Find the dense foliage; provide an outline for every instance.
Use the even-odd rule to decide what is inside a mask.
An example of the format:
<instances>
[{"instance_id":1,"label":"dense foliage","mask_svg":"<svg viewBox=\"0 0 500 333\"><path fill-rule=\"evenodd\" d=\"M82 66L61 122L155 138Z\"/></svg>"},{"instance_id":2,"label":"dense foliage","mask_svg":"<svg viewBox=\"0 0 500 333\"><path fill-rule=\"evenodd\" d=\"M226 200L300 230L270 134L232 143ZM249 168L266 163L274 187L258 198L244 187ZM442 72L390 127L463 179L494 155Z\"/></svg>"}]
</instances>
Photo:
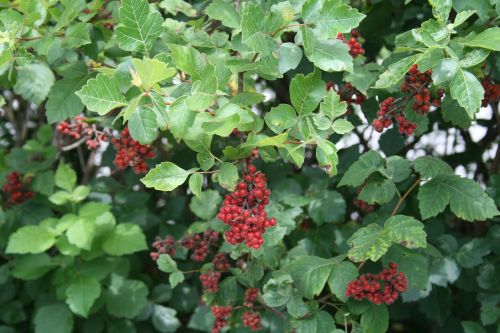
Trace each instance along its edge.
<instances>
[{"instance_id":1,"label":"dense foliage","mask_svg":"<svg viewBox=\"0 0 500 333\"><path fill-rule=\"evenodd\" d=\"M0 127L0 333L133 332L285 332L308 333L458 332L471 333L500 332L500 133L498 52L500 48L499 0L237 0L193 1L171 0L5 0L0 2L0 84L2 88Z\"/></svg>"}]
</instances>

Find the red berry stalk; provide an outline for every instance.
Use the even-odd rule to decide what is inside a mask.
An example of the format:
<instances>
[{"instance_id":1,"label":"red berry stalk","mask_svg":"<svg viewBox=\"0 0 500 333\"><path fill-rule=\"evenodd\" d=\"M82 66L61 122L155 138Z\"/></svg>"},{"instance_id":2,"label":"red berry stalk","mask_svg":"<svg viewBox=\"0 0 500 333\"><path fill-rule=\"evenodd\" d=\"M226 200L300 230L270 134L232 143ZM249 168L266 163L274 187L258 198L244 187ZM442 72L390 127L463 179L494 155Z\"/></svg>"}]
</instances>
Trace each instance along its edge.
<instances>
[{"instance_id":1,"label":"red berry stalk","mask_svg":"<svg viewBox=\"0 0 500 333\"><path fill-rule=\"evenodd\" d=\"M114 161L115 166L119 169L125 169L129 166L133 168L134 172L138 174L142 174L148 172L148 167L145 160L148 159L154 158L156 155L153 149L150 145L143 145L131 138L129 132L128 127L122 130L120 138L113 138L112 141L114 147L117 151Z\"/></svg>"},{"instance_id":2,"label":"red berry stalk","mask_svg":"<svg viewBox=\"0 0 500 333\"><path fill-rule=\"evenodd\" d=\"M106 142L109 140L109 136L105 130L99 130L95 124L89 124L87 118L82 116L76 116L70 120L70 122L63 121L59 123L56 127L57 131L64 135L68 136L76 140L83 138L85 138L87 147L90 149L96 149L100 146L102 142Z\"/></svg>"},{"instance_id":3,"label":"red berry stalk","mask_svg":"<svg viewBox=\"0 0 500 333\"><path fill-rule=\"evenodd\" d=\"M29 199L34 197L35 193L27 189L26 186L27 184L22 181L20 173L16 172L11 172L6 177L7 181L3 187L3 191L7 197L6 200L7 203L13 205L17 205L22 203Z\"/></svg>"},{"instance_id":4,"label":"red berry stalk","mask_svg":"<svg viewBox=\"0 0 500 333\"><path fill-rule=\"evenodd\" d=\"M224 272L228 271L231 267L231 265L227 257L224 253L223 254L222 252L215 255L212 261L212 263L217 270Z\"/></svg>"},{"instance_id":5,"label":"red berry stalk","mask_svg":"<svg viewBox=\"0 0 500 333\"><path fill-rule=\"evenodd\" d=\"M212 271L208 272L200 275L200 280L202 284L202 287L205 292L214 293L216 293L219 289L219 280L221 276L221 272Z\"/></svg>"},{"instance_id":6,"label":"red berry stalk","mask_svg":"<svg viewBox=\"0 0 500 333\"><path fill-rule=\"evenodd\" d=\"M393 120L397 122L400 134L412 135L417 126L415 123L408 121L405 114L406 110L406 106L413 98L412 108L417 114L424 115L428 113L431 105L437 107L441 106L441 99L444 93L442 89L438 90L438 95L434 98L431 97L429 87L432 83L431 75L433 71L429 70L423 72L419 72L417 64L414 64L407 73L401 87L401 91L409 95L396 99L389 97L380 103L380 109L377 113L378 118L374 119L372 123L373 128L378 132L382 132L384 128L388 128L393 124Z\"/></svg>"},{"instance_id":7,"label":"red berry stalk","mask_svg":"<svg viewBox=\"0 0 500 333\"><path fill-rule=\"evenodd\" d=\"M249 308L253 307L253 306L256 301L258 296L259 290L258 288L250 288L246 290L244 304L245 307L249 307Z\"/></svg>"},{"instance_id":8,"label":"red berry stalk","mask_svg":"<svg viewBox=\"0 0 500 333\"><path fill-rule=\"evenodd\" d=\"M229 304L228 306L213 306L211 307L211 311L213 315L215 318L215 320L212 327L212 333L220 333L221 331L227 324L231 314L232 308Z\"/></svg>"},{"instance_id":9,"label":"red berry stalk","mask_svg":"<svg viewBox=\"0 0 500 333\"><path fill-rule=\"evenodd\" d=\"M208 251L210 244L218 240L219 236L219 233L211 229L207 229L203 234L197 234L193 236L186 236L181 240L181 245L188 249L193 251L191 258L194 261L200 262L205 260L208 254Z\"/></svg>"},{"instance_id":10,"label":"red berry stalk","mask_svg":"<svg viewBox=\"0 0 500 333\"><path fill-rule=\"evenodd\" d=\"M408 282L404 272L397 272L397 264L393 263L389 263L389 268L383 270L378 274L362 274L357 280L351 281L348 285L345 293L346 297L351 297L356 300L366 299L373 303L378 304L384 303L388 305L394 303L398 296L407 289Z\"/></svg>"},{"instance_id":11,"label":"red berry stalk","mask_svg":"<svg viewBox=\"0 0 500 333\"><path fill-rule=\"evenodd\" d=\"M245 311L242 318L244 328L245 327L247 327L254 331L262 329L261 322L261 318L259 313L258 312L250 311Z\"/></svg>"},{"instance_id":12,"label":"red berry stalk","mask_svg":"<svg viewBox=\"0 0 500 333\"><path fill-rule=\"evenodd\" d=\"M176 249L176 241L172 236L168 235L165 239L161 240L158 236L155 241L152 245L154 249L150 254L151 260L155 261L158 259L161 254L168 254L171 256L175 255Z\"/></svg>"},{"instance_id":13,"label":"red berry stalk","mask_svg":"<svg viewBox=\"0 0 500 333\"><path fill-rule=\"evenodd\" d=\"M243 179L237 186L234 192L226 196L217 216L219 220L230 226L229 230L225 232L226 239L229 243L234 245L240 243L245 242L246 246L253 249L259 249L264 242L263 235L267 228L276 225L276 220L273 218L268 218L265 209L269 202L270 191L267 187L267 179L263 173L257 171L255 165L249 165L244 175Z\"/></svg>"},{"instance_id":14,"label":"red berry stalk","mask_svg":"<svg viewBox=\"0 0 500 333\"><path fill-rule=\"evenodd\" d=\"M359 41L361 36L357 30L352 30L350 34L351 36L348 41L342 33L338 33L337 38L339 40L341 40L348 45L350 50L349 52L352 57L355 58L359 55L364 55L365 51Z\"/></svg>"},{"instance_id":15,"label":"red berry stalk","mask_svg":"<svg viewBox=\"0 0 500 333\"><path fill-rule=\"evenodd\" d=\"M500 99L500 84L496 84L494 81L487 77L481 81L481 83L485 91L484 93L484 97L482 101L482 106L485 107L489 105L491 103L498 103Z\"/></svg>"}]
</instances>

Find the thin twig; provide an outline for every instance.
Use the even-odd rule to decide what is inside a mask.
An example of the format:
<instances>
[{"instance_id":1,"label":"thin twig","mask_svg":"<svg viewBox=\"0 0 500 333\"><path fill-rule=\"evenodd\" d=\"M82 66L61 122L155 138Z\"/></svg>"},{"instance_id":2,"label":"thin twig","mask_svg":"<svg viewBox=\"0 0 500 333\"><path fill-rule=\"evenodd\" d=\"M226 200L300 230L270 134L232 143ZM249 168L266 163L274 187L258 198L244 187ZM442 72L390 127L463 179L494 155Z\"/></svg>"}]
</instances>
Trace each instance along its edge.
<instances>
[{"instance_id":1,"label":"thin twig","mask_svg":"<svg viewBox=\"0 0 500 333\"><path fill-rule=\"evenodd\" d=\"M391 216L394 216L396 214L403 202L415 187L420 184L420 180L422 180L418 177L414 183L411 186L403 195L399 200L391 214Z\"/></svg>"}]
</instances>

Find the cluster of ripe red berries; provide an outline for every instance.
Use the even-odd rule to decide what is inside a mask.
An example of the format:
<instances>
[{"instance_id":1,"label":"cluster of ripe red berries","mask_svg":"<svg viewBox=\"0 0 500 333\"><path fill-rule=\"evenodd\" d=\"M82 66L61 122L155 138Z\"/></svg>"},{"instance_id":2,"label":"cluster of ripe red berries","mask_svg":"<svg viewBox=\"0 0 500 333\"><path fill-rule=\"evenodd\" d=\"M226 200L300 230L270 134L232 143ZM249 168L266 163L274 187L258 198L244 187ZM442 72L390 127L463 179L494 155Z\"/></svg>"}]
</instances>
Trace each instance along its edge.
<instances>
[{"instance_id":1,"label":"cluster of ripe red berries","mask_svg":"<svg viewBox=\"0 0 500 333\"><path fill-rule=\"evenodd\" d=\"M119 169L125 169L129 166L133 168L134 172L138 174L142 174L148 172L148 167L145 160L148 159L154 158L156 155L151 145L143 145L131 138L129 132L128 127L122 130L120 138L113 138L112 141L114 147L117 151L114 161L115 166Z\"/></svg>"},{"instance_id":2,"label":"cluster of ripe red berries","mask_svg":"<svg viewBox=\"0 0 500 333\"><path fill-rule=\"evenodd\" d=\"M21 179L21 175L17 172L13 172L6 175L7 182L3 186L3 191L7 197L6 201L7 203L15 205L23 203L25 201L34 197L35 193L27 189L25 185Z\"/></svg>"},{"instance_id":3,"label":"cluster of ripe red berries","mask_svg":"<svg viewBox=\"0 0 500 333\"><path fill-rule=\"evenodd\" d=\"M224 272L228 271L230 269L231 265L225 253L220 252L213 257L212 263L217 270Z\"/></svg>"},{"instance_id":4,"label":"cluster of ripe red berries","mask_svg":"<svg viewBox=\"0 0 500 333\"><path fill-rule=\"evenodd\" d=\"M252 311L248 310L249 311L245 311L242 317L243 326L249 328L254 331L262 329L261 322L261 317L259 313L257 312Z\"/></svg>"},{"instance_id":5,"label":"cluster of ripe red berries","mask_svg":"<svg viewBox=\"0 0 500 333\"><path fill-rule=\"evenodd\" d=\"M431 105L437 107L441 106L441 99L444 94L444 90L440 89L437 92L437 97L432 98L430 92L429 87L432 82L431 78L432 72L428 70L424 72L419 71L417 64L414 64L407 73L401 87L401 91L410 94L405 98L394 99L392 96L387 98L380 104L380 108L377 114L378 117L373 120L372 125L377 132L381 132L386 128L390 127L393 123L393 117L398 125L400 134L412 135L417 126L416 123L411 122L406 118L405 113L406 104L413 98L412 108L417 114L424 115L428 113Z\"/></svg>"},{"instance_id":6,"label":"cluster of ripe red berries","mask_svg":"<svg viewBox=\"0 0 500 333\"><path fill-rule=\"evenodd\" d=\"M378 274L362 274L357 280L351 281L348 285L345 293L346 297L351 297L356 300L366 299L373 303L378 304L384 303L388 305L394 303L398 296L407 289L408 282L404 272L397 272L397 264L393 263L389 263L389 268L383 270Z\"/></svg>"},{"instance_id":7,"label":"cluster of ripe red berries","mask_svg":"<svg viewBox=\"0 0 500 333\"><path fill-rule=\"evenodd\" d=\"M259 249L264 242L263 235L266 228L276 225L276 220L273 218L267 218L265 208L269 203L269 199L270 191L267 187L267 180L265 176L262 172L258 172L255 166L250 164L241 182L237 184L235 191L226 196L217 216L220 220L231 227L225 233L226 240L233 245L240 243L245 242L246 246L253 249Z\"/></svg>"},{"instance_id":8,"label":"cluster of ripe red berries","mask_svg":"<svg viewBox=\"0 0 500 333\"><path fill-rule=\"evenodd\" d=\"M95 124L89 124L87 118L82 116L76 116L69 122L63 121L59 123L56 127L57 131L74 139L77 140L81 138L86 138L86 144L89 149L95 149L100 147L101 143L109 140L109 135L104 131L99 130Z\"/></svg>"},{"instance_id":9,"label":"cluster of ripe red berries","mask_svg":"<svg viewBox=\"0 0 500 333\"><path fill-rule=\"evenodd\" d=\"M351 36L348 41L345 37L344 37L342 33L338 33L337 38L339 40L341 40L348 45L350 50L349 52L352 57L355 58L359 55L364 55L365 51L359 41L360 35L358 31L356 30L352 30L350 34Z\"/></svg>"},{"instance_id":10,"label":"cluster of ripe red berries","mask_svg":"<svg viewBox=\"0 0 500 333\"><path fill-rule=\"evenodd\" d=\"M497 84L489 78L484 78L481 82L485 92L484 93L484 97L482 101L482 106L485 107L489 105L491 103L497 103L500 99L500 84Z\"/></svg>"},{"instance_id":11,"label":"cluster of ripe red berries","mask_svg":"<svg viewBox=\"0 0 500 333\"><path fill-rule=\"evenodd\" d=\"M444 94L444 90L440 89L438 91L438 96L435 98L431 98L429 87L432 82L431 76L433 72L429 69L424 72L418 71L418 65L414 64L407 73L401 86L401 92L409 93L415 96L412 105L412 109L419 114L424 115L428 113L431 105L437 107L441 106L441 98Z\"/></svg>"},{"instance_id":12,"label":"cluster of ripe red berries","mask_svg":"<svg viewBox=\"0 0 500 333\"><path fill-rule=\"evenodd\" d=\"M192 236L185 236L181 241L181 245L188 249L193 251L191 258L193 261L200 262L205 260L207 256L208 252L209 245L219 239L219 233L211 229L207 229L203 234L196 234Z\"/></svg>"},{"instance_id":13,"label":"cluster of ripe red berries","mask_svg":"<svg viewBox=\"0 0 500 333\"><path fill-rule=\"evenodd\" d=\"M212 293L216 293L219 289L219 280L221 276L221 273L216 271L208 271L208 272L201 274L199 278L201 282L203 290L206 292Z\"/></svg>"},{"instance_id":14,"label":"cluster of ripe red berries","mask_svg":"<svg viewBox=\"0 0 500 333\"><path fill-rule=\"evenodd\" d=\"M228 321L231 314L232 308L229 304L228 306L213 306L211 307L211 311L213 315L215 318L215 320L212 327L212 333L220 333L222 329L226 326Z\"/></svg>"},{"instance_id":15,"label":"cluster of ripe red berries","mask_svg":"<svg viewBox=\"0 0 500 333\"><path fill-rule=\"evenodd\" d=\"M158 260L159 256L162 254L167 254L171 256L175 255L176 249L176 241L172 236L168 235L165 239L161 240L158 236L155 241L152 245L154 249L150 254L151 259L154 261Z\"/></svg>"}]
</instances>

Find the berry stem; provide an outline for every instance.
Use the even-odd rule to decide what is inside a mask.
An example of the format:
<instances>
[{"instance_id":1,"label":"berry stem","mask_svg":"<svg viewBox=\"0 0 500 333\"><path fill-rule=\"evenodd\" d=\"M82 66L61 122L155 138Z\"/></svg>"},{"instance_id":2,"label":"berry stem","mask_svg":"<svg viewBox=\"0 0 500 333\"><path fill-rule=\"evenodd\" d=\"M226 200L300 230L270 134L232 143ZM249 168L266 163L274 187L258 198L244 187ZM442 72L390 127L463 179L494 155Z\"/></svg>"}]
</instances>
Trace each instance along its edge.
<instances>
[{"instance_id":1,"label":"berry stem","mask_svg":"<svg viewBox=\"0 0 500 333\"><path fill-rule=\"evenodd\" d=\"M416 180L400 198L397 203L394 209L391 214L391 216L394 216L398 211L403 202L408 196L415 187L420 184L420 178L419 176Z\"/></svg>"}]
</instances>

